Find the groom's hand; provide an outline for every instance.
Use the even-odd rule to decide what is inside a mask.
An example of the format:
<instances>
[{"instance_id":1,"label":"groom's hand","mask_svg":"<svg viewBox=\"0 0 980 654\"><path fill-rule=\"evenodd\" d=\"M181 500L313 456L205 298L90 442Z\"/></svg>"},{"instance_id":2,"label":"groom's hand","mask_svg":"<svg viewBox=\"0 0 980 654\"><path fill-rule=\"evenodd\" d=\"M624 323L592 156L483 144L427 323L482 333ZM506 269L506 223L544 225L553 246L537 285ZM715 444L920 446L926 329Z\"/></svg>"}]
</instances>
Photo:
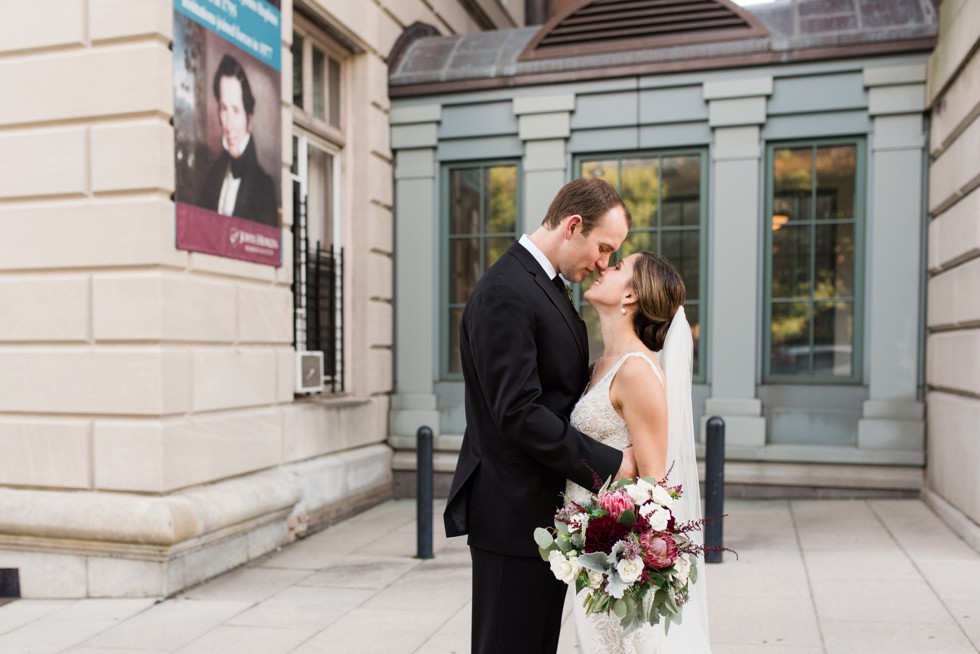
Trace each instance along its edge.
<instances>
[{"instance_id":1,"label":"groom's hand","mask_svg":"<svg viewBox=\"0 0 980 654\"><path fill-rule=\"evenodd\" d=\"M623 450L623 456L621 464L616 476L615 480L626 478L635 478L637 475L637 471L635 459L632 447L628 447Z\"/></svg>"}]
</instances>

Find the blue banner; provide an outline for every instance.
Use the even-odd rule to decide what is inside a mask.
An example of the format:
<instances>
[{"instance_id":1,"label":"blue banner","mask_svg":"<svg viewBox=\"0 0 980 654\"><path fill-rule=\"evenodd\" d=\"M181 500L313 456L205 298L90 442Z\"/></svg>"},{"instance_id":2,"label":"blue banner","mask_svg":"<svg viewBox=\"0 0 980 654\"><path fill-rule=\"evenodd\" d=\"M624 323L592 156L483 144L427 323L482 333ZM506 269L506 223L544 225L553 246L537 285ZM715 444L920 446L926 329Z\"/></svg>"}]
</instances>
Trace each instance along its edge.
<instances>
[{"instance_id":1,"label":"blue banner","mask_svg":"<svg viewBox=\"0 0 980 654\"><path fill-rule=\"evenodd\" d=\"M279 72L281 65L281 34L280 11L265 0L174 0L175 10L222 37Z\"/></svg>"}]
</instances>

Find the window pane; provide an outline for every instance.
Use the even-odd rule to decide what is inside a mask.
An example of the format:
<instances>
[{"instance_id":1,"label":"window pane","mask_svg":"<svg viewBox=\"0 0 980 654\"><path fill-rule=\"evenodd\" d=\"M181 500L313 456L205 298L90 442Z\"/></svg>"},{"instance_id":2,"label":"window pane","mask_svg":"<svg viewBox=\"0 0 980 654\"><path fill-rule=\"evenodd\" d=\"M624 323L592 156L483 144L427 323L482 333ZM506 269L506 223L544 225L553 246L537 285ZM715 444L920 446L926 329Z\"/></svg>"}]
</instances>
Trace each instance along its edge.
<instances>
[{"instance_id":1,"label":"window pane","mask_svg":"<svg viewBox=\"0 0 980 654\"><path fill-rule=\"evenodd\" d=\"M603 349L598 314L590 304L583 302L579 309L580 316L586 325L589 339L589 361L592 362L599 358L602 354Z\"/></svg>"},{"instance_id":2,"label":"window pane","mask_svg":"<svg viewBox=\"0 0 980 654\"><path fill-rule=\"evenodd\" d=\"M325 56L323 52L314 46L312 52L312 113L315 118L325 119L324 98L325 89L324 84L324 62Z\"/></svg>"},{"instance_id":3,"label":"window pane","mask_svg":"<svg viewBox=\"0 0 980 654\"><path fill-rule=\"evenodd\" d=\"M840 298L851 298L855 295L854 283L855 261L854 224L836 224L834 225L818 225L815 229L815 257L816 281L814 289L814 296L819 299Z\"/></svg>"},{"instance_id":4,"label":"window pane","mask_svg":"<svg viewBox=\"0 0 980 654\"><path fill-rule=\"evenodd\" d=\"M816 219L854 219L856 171L856 147L852 145L817 148L816 161L817 189Z\"/></svg>"},{"instance_id":5,"label":"window pane","mask_svg":"<svg viewBox=\"0 0 980 654\"><path fill-rule=\"evenodd\" d=\"M853 304L848 302L826 303L815 304L814 321L814 373L821 375L840 377L850 377L853 373Z\"/></svg>"},{"instance_id":6,"label":"window pane","mask_svg":"<svg viewBox=\"0 0 980 654\"><path fill-rule=\"evenodd\" d=\"M332 187L333 179L333 156L329 153L316 147L312 143L308 143L308 195L307 218L309 241L312 248L318 241L323 248L329 248L332 243L333 227L333 191Z\"/></svg>"},{"instance_id":7,"label":"window pane","mask_svg":"<svg viewBox=\"0 0 980 654\"><path fill-rule=\"evenodd\" d=\"M514 238L509 236L505 238L483 238L484 260L485 269L493 265L507 250L514 242Z\"/></svg>"},{"instance_id":8,"label":"window pane","mask_svg":"<svg viewBox=\"0 0 980 654\"><path fill-rule=\"evenodd\" d=\"M657 227L657 219L659 175L658 170L659 165L657 159L632 159L621 161L621 183L620 194L632 217L633 228Z\"/></svg>"},{"instance_id":9,"label":"window pane","mask_svg":"<svg viewBox=\"0 0 980 654\"><path fill-rule=\"evenodd\" d=\"M772 280L771 297L775 299L782 298L808 297L810 290L810 226L788 224L772 232Z\"/></svg>"},{"instance_id":10,"label":"window pane","mask_svg":"<svg viewBox=\"0 0 980 654\"><path fill-rule=\"evenodd\" d=\"M619 180L618 161L614 159L609 160L591 160L582 162L582 169L581 176L586 177L595 177L603 179L609 183L615 188L619 189Z\"/></svg>"},{"instance_id":11,"label":"window pane","mask_svg":"<svg viewBox=\"0 0 980 654\"><path fill-rule=\"evenodd\" d=\"M620 260L636 252L643 251L657 251L657 236L656 232L648 231L631 231L622 245L619 254Z\"/></svg>"},{"instance_id":12,"label":"window pane","mask_svg":"<svg viewBox=\"0 0 980 654\"><path fill-rule=\"evenodd\" d=\"M771 373L776 374L808 374L810 369L809 364L810 351L809 318L809 302L804 302L772 303L771 341L772 345L771 358Z\"/></svg>"},{"instance_id":13,"label":"window pane","mask_svg":"<svg viewBox=\"0 0 980 654\"><path fill-rule=\"evenodd\" d=\"M700 226L700 155L686 155L684 156L664 157L662 161L662 225L667 226L681 225Z\"/></svg>"},{"instance_id":14,"label":"window pane","mask_svg":"<svg viewBox=\"0 0 980 654\"><path fill-rule=\"evenodd\" d=\"M449 371L458 373L462 371L460 358L459 339L459 324L462 316L463 308L450 308L447 329L449 333Z\"/></svg>"},{"instance_id":15,"label":"window pane","mask_svg":"<svg viewBox=\"0 0 980 654\"><path fill-rule=\"evenodd\" d=\"M694 230L670 231L664 230L661 235L661 248L660 253L668 259L680 273L686 287L687 299L698 300L699 271L699 232Z\"/></svg>"},{"instance_id":16,"label":"window pane","mask_svg":"<svg viewBox=\"0 0 980 654\"><path fill-rule=\"evenodd\" d=\"M480 275L480 261L479 240L475 238L462 238L450 240L449 285L449 301L454 304L465 303L468 299Z\"/></svg>"},{"instance_id":17,"label":"window pane","mask_svg":"<svg viewBox=\"0 0 980 654\"><path fill-rule=\"evenodd\" d=\"M470 169L458 169L451 172L450 179L451 198L450 217L450 234L480 234L480 205L482 178L481 169L477 168Z\"/></svg>"},{"instance_id":18,"label":"window pane","mask_svg":"<svg viewBox=\"0 0 980 654\"><path fill-rule=\"evenodd\" d=\"M811 219L812 163L812 147L792 149L779 149L774 152L773 176L774 188L774 224L805 220Z\"/></svg>"},{"instance_id":19,"label":"window pane","mask_svg":"<svg viewBox=\"0 0 980 654\"><path fill-rule=\"evenodd\" d=\"M341 98L341 71L340 62L331 57L328 63L329 72L328 83L329 97L329 125L340 128Z\"/></svg>"},{"instance_id":20,"label":"window pane","mask_svg":"<svg viewBox=\"0 0 980 654\"><path fill-rule=\"evenodd\" d=\"M514 234L516 230L516 187L517 181L516 166L500 166L486 169L486 183L488 191L486 194L487 206L485 210L486 224L486 232L493 233L507 233Z\"/></svg>"},{"instance_id":21,"label":"window pane","mask_svg":"<svg viewBox=\"0 0 980 654\"><path fill-rule=\"evenodd\" d=\"M304 40L302 36L295 32L293 34L293 42L291 47L292 63L292 82L293 104L301 108L303 107L303 48Z\"/></svg>"}]
</instances>

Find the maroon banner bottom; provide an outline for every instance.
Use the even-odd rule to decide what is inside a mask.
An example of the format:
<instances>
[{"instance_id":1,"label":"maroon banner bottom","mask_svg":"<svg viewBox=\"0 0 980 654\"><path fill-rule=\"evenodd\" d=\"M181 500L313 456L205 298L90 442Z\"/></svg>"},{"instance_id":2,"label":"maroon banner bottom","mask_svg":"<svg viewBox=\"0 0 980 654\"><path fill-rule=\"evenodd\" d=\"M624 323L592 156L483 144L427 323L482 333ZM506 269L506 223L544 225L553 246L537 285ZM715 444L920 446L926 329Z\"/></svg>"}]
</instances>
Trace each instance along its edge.
<instances>
[{"instance_id":1,"label":"maroon banner bottom","mask_svg":"<svg viewBox=\"0 0 980 654\"><path fill-rule=\"evenodd\" d=\"M181 203L176 203L176 244L178 249L205 253L279 267L282 263L281 248L281 229L233 216L225 216L213 211Z\"/></svg>"}]
</instances>

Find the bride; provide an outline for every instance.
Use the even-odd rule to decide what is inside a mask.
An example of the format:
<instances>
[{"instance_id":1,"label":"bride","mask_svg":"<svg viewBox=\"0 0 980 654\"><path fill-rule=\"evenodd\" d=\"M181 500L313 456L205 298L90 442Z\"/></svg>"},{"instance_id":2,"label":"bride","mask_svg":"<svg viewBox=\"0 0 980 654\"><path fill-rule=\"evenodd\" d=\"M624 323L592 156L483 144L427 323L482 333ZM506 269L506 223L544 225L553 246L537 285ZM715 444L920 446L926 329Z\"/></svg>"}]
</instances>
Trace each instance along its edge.
<instances>
[{"instance_id":1,"label":"bride","mask_svg":"<svg viewBox=\"0 0 980 654\"><path fill-rule=\"evenodd\" d=\"M589 385L570 416L574 427L605 444L622 449L632 446L640 476L662 479L670 469L669 485L682 484L683 496L672 509L678 522L702 518L694 442L691 397L692 335L684 313L685 287L680 275L669 261L655 253L643 252L631 255L603 272L583 296L599 314L604 353L596 362ZM688 601L683 608L681 625L673 624L666 634L662 622L655 627L646 626L624 636L615 615L585 614L581 596L573 598L575 625L581 651L590 654L710 654L703 564ZM582 500L588 491L568 481L566 496L571 501ZM689 535L702 545L702 534L694 531Z\"/></svg>"}]
</instances>

